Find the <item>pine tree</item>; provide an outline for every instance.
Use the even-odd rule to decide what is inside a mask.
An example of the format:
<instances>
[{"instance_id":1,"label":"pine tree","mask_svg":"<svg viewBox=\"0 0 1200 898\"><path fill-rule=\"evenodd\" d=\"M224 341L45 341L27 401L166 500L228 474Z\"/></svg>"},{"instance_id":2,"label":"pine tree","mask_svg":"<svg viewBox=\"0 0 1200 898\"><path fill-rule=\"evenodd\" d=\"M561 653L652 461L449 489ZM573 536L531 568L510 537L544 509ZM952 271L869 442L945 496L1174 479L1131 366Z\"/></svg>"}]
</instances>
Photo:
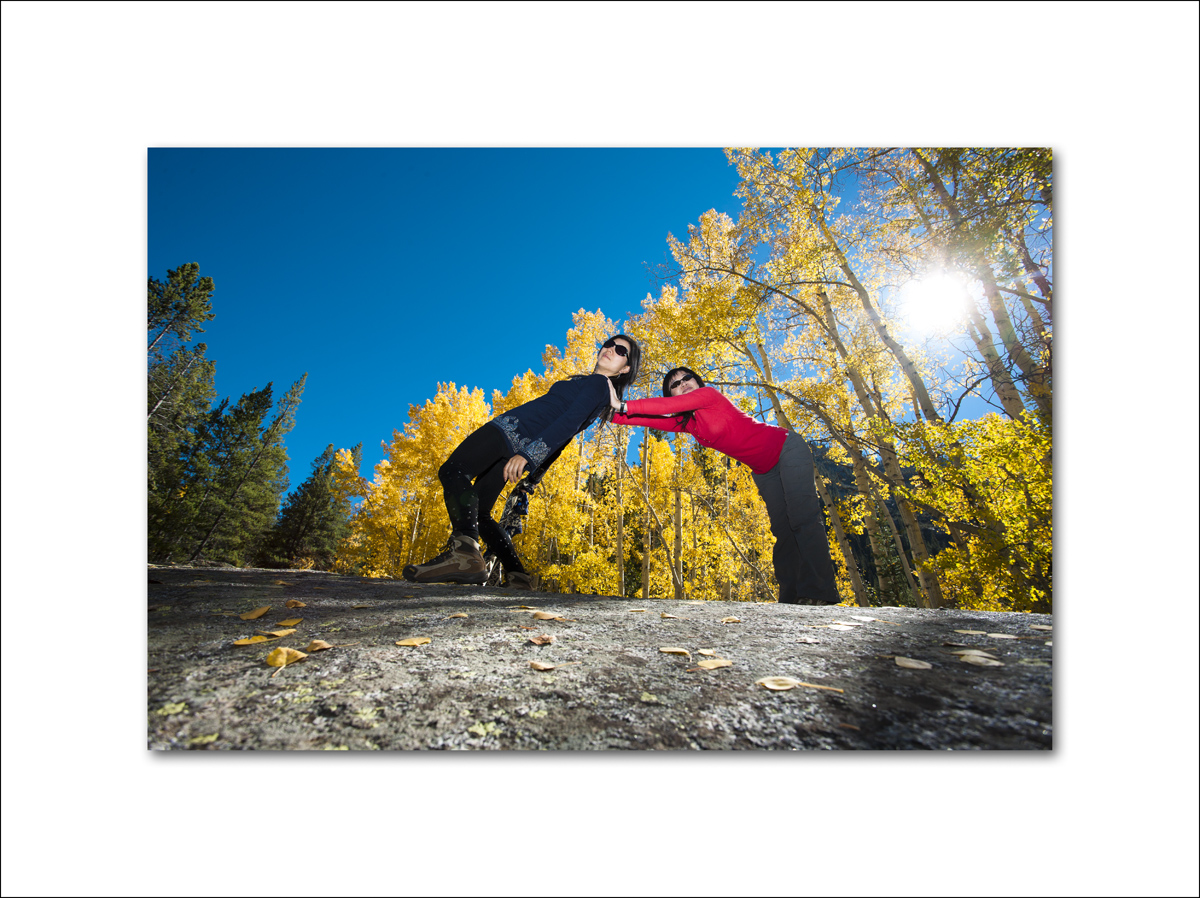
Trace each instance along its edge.
<instances>
[{"instance_id":1,"label":"pine tree","mask_svg":"<svg viewBox=\"0 0 1200 898\"><path fill-rule=\"evenodd\" d=\"M350 502L335 491L332 478L335 461L335 446L331 444L313 461L311 475L287 497L260 557L260 563L273 566L315 567L324 571L332 566L338 545L348 533L351 510ZM360 442L352 451L353 463L356 469L361 465L362 447Z\"/></svg>"}]
</instances>

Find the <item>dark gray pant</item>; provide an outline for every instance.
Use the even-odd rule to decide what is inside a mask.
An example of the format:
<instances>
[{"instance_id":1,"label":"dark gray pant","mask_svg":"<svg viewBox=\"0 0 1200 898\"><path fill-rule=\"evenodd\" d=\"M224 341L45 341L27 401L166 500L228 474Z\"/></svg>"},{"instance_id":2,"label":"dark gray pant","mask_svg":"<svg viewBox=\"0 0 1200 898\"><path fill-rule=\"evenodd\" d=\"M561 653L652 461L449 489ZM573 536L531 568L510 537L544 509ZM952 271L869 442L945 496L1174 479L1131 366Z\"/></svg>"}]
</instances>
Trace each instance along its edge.
<instances>
[{"instance_id":1,"label":"dark gray pant","mask_svg":"<svg viewBox=\"0 0 1200 898\"><path fill-rule=\"evenodd\" d=\"M790 431L783 445L778 464L765 474L753 474L753 479L768 509L772 533L776 538L773 556L774 568L780 589L779 602L791 604L835 604L840 602L820 500L815 489L813 459L807 441Z\"/></svg>"}]
</instances>

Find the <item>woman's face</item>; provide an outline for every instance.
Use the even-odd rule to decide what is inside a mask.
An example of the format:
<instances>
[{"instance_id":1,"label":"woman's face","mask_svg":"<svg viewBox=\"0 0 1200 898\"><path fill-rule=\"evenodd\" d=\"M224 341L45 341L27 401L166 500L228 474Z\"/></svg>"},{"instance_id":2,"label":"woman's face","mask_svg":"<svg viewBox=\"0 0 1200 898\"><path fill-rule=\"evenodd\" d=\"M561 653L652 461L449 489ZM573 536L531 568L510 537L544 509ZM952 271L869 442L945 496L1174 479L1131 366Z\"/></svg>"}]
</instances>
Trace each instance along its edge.
<instances>
[{"instance_id":1,"label":"woman's face","mask_svg":"<svg viewBox=\"0 0 1200 898\"><path fill-rule=\"evenodd\" d=\"M622 338L609 339L602 347L597 360L596 372L609 377L614 377L629 371L629 359L633 350L628 341ZM624 356L619 352L618 347L624 350Z\"/></svg>"},{"instance_id":2,"label":"woman's face","mask_svg":"<svg viewBox=\"0 0 1200 898\"><path fill-rule=\"evenodd\" d=\"M696 389L699 388L696 378L688 372L677 371L672 373L668 382L670 393L673 396L683 395Z\"/></svg>"}]
</instances>

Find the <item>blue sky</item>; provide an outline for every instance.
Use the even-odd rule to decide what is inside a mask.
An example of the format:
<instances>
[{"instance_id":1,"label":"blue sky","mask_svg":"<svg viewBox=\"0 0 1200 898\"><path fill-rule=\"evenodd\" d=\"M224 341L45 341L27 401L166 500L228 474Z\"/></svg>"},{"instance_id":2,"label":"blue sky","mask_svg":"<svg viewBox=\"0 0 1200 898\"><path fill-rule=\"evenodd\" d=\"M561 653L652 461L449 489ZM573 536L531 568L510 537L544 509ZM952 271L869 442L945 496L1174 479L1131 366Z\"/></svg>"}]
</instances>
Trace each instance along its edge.
<instances>
[{"instance_id":1,"label":"blue sky","mask_svg":"<svg viewBox=\"0 0 1200 898\"><path fill-rule=\"evenodd\" d=\"M165 280L167 269L191 261L215 281L214 318L200 337L216 365L217 395L235 398L272 380L277 397L307 370L308 378L294 429L286 438L292 487L307 477L311 461L331 442L341 449L364 443L363 469L367 476L383 454L380 445L406 422L409 404L432 398L439 382L506 391L513 377L531 368L540 374L545 344L563 347L573 311L600 309L616 322L638 313L645 295L659 292L649 268L667 260L667 232L680 235L710 207L737 216L736 172L718 149L150 149L148 161L148 275Z\"/></svg>"}]
</instances>

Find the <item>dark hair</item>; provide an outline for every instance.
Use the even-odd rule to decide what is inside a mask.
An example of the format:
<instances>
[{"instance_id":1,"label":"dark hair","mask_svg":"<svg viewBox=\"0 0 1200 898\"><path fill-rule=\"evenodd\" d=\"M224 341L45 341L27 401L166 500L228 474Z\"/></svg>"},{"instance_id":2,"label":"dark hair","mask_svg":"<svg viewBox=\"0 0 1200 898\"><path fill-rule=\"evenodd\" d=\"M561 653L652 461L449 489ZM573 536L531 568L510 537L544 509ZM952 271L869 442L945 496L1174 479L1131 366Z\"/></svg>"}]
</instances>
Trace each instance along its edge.
<instances>
[{"instance_id":1,"label":"dark hair","mask_svg":"<svg viewBox=\"0 0 1200 898\"><path fill-rule=\"evenodd\" d=\"M669 369L663 379L662 393L665 398L670 396L670 385L673 379L673 376L679 373L686 373L692 376L696 380L699 389L705 386L703 378L693 370L685 366L678 366ZM694 411L688 411L676 416L677 422L682 426L686 426L691 420L694 415Z\"/></svg>"},{"instance_id":2,"label":"dark hair","mask_svg":"<svg viewBox=\"0 0 1200 898\"><path fill-rule=\"evenodd\" d=\"M636 381L639 375L640 367L640 347L636 340L623 333L614 335L608 339L612 340L621 339L628 343L630 347L630 351L626 361L629 370L624 373L610 378L620 401L624 398L625 389ZM610 423L614 411L610 404L606 404L600 416L600 420L604 423Z\"/></svg>"}]
</instances>

